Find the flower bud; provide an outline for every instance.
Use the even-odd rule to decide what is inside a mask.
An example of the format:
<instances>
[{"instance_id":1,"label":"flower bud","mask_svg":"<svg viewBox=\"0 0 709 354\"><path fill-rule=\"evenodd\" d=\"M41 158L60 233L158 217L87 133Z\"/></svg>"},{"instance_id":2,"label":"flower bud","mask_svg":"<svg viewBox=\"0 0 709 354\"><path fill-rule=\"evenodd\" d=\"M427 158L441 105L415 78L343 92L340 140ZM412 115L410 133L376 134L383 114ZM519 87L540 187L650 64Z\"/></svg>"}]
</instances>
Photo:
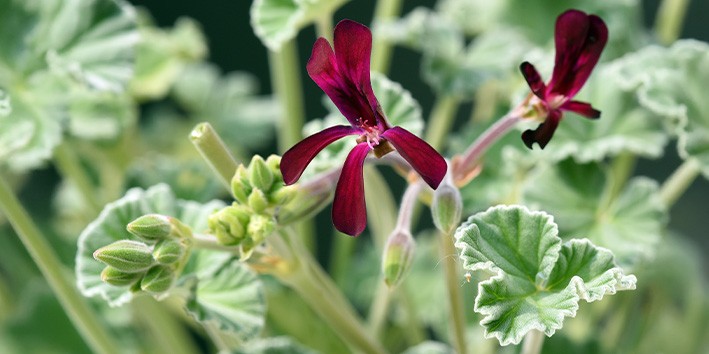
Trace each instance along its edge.
<instances>
[{"instance_id":1,"label":"flower bud","mask_svg":"<svg viewBox=\"0 0 709 354\"><path fill-rule=\"evenodd\" d=\"M261 156L255 155L252 159L249 165L249 180L253 188L254 187L260 189L265 192L268 192L271 188L273 184L274 180L274 176L271 170Z\"/></svg>"},{"instance_id":2,"label":"flower bud","mask_svg":"<svg viewBox=\"0 0 709 354\"><path fill-rule=\"evenodd\" d=\"M231 185L232 193L235 198L239 203L243 204L247 204L249 195L252 188L248 180L248 174L246 169L243 165L239 165L236 171L234 176L231 181Z\"/></svg>"},{"instance_id":3,"label":"flower bud","mask_svg":"<svg viewBox=\"0 0 709 354\"><path fill-rule=\"evenodd\" d=\"M144 215L136 219L127 225L127 230L132 234L144 240L154 242L169 237L173 227L170 221L170 217L157 214L147 214L149 215Z\"/></svg>"},{"instance_id":4,"label":"flower bud","mask_svg":"<svg viewBox=\"0 0 709 354\"><path fill-rule=\"evenodd\" d=\"M403 279L405 275L411 267L412 262L415 249L415 242L408 230L396 229L389 237L385 246L382 259L382 271L386 284L391 288L396 287Z\"/></svg>"},{"instance_id":5,"label":"flower bud","mask_svg":"<svg viewBox=\"0 0 709 354\"><path fill-rule=\"evenodd\" d=\"M126 240L120 240L96 250L93 255L95 259L102 262L123 272L130 273L136 273L144 271L152 266L155 262L152 256L152 251L149 246L141 242Z\"/></svg>"},{"instance_id":6,"label":"flower bud","mask_svg":"<svg viewBox=\"0 0 709 354\"><path fill-rule=\"evenodd\" d=\"M105 267L100 275L102 281L108 284L116 286L127 286L132 284L141 279L144 273L127 273L110 266Z\"/></svg>"},{"instance_id":7,"label":"flower bud","mask_svg":"<svg viewBox=\"0 0 709 354\"><path fill-rule=\"evenodd\" d=\"M280 206L284 205L288 203L294 199L297 195L297 190L295 186L291 186L279 185L272 191L269 196L270 198L270 202L275 205Z\"/></svg>"},{"instance_id":8,"label":"flower bud","mask_svg":"<svg viewBox=\"0 0 709 354\"><path fill-rule=\"evenodd\" d=\"M180 241L172 239L168 239L160 241L156 244L153 253L153 258L160 264L167 265L172 264L178 261L185 253L185 247Z\"/></svg>"},{"instance_id":9,"label":"flower bud","mask_svg":"<svg viewBox=\"0 0 709 354\"><path fill-rule=\"evenodd\" d=\"M169 266L158 265L149 269L141 281L140 286L142 290L154 294L160 294L165 292L171 288L175 278L175 274Z\"/></svg>"},{"instance_id":10,"label":"flower bud","mask_svg":"<svg viewBox=\"0 0 709 354\"><path fill-rule=\"evenodd\" d=\"M219 243L226 245L236 245L243 241L246 236L246 228L249 222L250 217L249 213L244 206L237 204L226 207L211 215L208 220L208 226L211 233L215 235Z\"/></svg>"},{"instance_id":11,"label":"flower bud","mask_svg":"<svg viewBox=\"0 0 709 354\"><path fill-rule=\"evenodd\" d=\"M258 245L260 243L269 235L275 230L275 225L274 220L270 217L262 215L252 215L249 222L247 230L250 238L253 241L254 245Z\"/></svg>"},{"instance_id":12,"label":"flower bud","mask_svg":"<svg viewBox=\"0 0 709 354\"><path fill-rule=\"evenodd\" d=\"M248 204L253 210L255 212L260 214L264 212L269 205L268 200L266 196L263 191L259 188L254 188L248 198Z\"/></svg>"},{"instance_id":13,"label":"flower bud","mask_svg":"<svg viewBox=\"0 0 709 354\"><path fill-rule=\"evenodd\" d=\"M433 220L436 227L441 231L445 233L452 233L459 224L461 219L463 206L460 191L450 184L444 182L434 193L431 209Z\"/></svg>"},{"instance_id":14,"label":"flower bud","mask_svg":"<svg viewBox=\"0 0 709 354\"><path fill-rule=\"evenodd\" d=\"M306 219L323 209L332 199L334 192L334 188L322 188L318 187L312 189L308 189L299 187L295 187L291 201L284 205L278 212L277 218L280 225L286 225L299 220Z\"/></svg>"},{"instance_id":15,"label":"flower bud","mask_svg":"<svg viewBox=\"0 0 709 354\"><path fill-rule=\"evenodd\" d=\"M266 164L269 168L273 174L275 179L280 180L282 183L282 175L280 169L280 167L281 157L277 155L271 155L266 159Z\"/></svg>"}]
</instances>

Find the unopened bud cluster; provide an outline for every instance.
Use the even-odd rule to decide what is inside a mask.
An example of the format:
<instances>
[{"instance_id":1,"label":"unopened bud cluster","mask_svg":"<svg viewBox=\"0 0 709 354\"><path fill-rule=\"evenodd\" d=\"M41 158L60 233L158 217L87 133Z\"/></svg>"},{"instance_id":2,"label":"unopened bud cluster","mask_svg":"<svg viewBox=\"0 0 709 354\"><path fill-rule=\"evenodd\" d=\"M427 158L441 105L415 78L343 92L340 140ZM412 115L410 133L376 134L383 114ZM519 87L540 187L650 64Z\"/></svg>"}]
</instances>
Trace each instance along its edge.
<instances>
[{"instance_id":1,"label":"unopened bud cluster","mask_svg":"<svg viewBox=\"0 0 709 354\"><path fill-rule=\"evenodd\" d=\"M116 286L128 286L133 291L144 291L157 296L166 293L172 286L189 253L191 246L191 230L175 218L156 214L149 214L140 217L129 224L126 229L140 240L120 240L96 250L93 255L95 259L105 264L106 268L101 272L101 278L104 282Z\"/></svg>"},{"instance_id":2,"label":"unopened bud cluster","mask_svg":"<svg viewBox=\"0 0 709 354\"><path fill-rule=\"evenodd\" d=\"M240 165L231 181L232 193L236 201L231 205L224 208L211 215L209 219L209 229L221 244L240 247L244 258L248 257L254 248L258 245L271 233L275 230L276 224L275 216L279 208L293 199L296 193L294 187L285 186L280 170L280 157L272 155L265 160L256 154L252 159L248 166Z\"/></svg>"}]
</instances>

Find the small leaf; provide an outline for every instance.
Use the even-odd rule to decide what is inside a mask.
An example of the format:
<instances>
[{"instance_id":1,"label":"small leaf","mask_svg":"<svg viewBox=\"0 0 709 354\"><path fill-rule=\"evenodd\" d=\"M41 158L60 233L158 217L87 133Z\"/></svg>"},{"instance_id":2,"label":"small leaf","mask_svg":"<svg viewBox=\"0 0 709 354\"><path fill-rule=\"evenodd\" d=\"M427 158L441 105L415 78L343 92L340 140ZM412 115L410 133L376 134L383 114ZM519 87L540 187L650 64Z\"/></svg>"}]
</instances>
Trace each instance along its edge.
<instances>
[{"instance_id":1,"label":"small leaf","mask_svg":"<svg viewBox=\"0 0 709 354\"><path fill-rule=\"evenodd\" d=\"M245 341L255 338L262 330L265 320L265 301L262 283L248 267L234 258L225 258L222 254L206 251L201 251L195 256L196 260L192 269L198 278L191 287L191 293L187 303L187 309L197 320L202 322L209 321L215 323L223 330L236 334L240 339Z\"/></svg>"},{"instance_id":2,"label":"small leaf","mask_svg":"<svg viewBox=\"0 0 709 354\"><path fill-rule=\"evenodd\" d=\"M423 130L424 122L420 106L410 93L399 84L390 80L386 76L373 72L371 76L372 88L389 122L394 126L401 126L416 135L420 136ZM356 144L355 140L350 137L345 137L327 146L316 156L305 171L306 176L330 170L332 168L342 166L348 153ZM303 128L305 137L311 135L328 127L346 123L345 119L330 100L325 97L324 104L331 113L323 119L310 121Z\"/></svg>"},{"instance_id":3,"label":"small leaf","mask_svg":"<svg viewBox=\"0 0 709 354\"><path fill-rule=\"evenodd\" d=\"M518 344L529 331L534 329L542 331L549 337L562 327L564 317L575 317L579 300L596 301L619 290L634 289L636 280L633 275L625 276L621 268L615 265L610 251L594 246L589 240L572 240L562 245L562 241L558 236L558 229L551 216L541 212L533 212L521 206L497 206L472 216L456 232L456 246L461 252L460 257L466 270L489 270L497 274L479 283L479 292L475 302L475 311L485 316L480 323L485 327L485 337L496 337L501 345Z\"/></svg>"},{"instance_id":4,"label":"small leaf","mask_svg":"<svg viewBox=\"0 0 709 354\"><path fill-rule=\"evenodd\" d=\"M233 354L277 354L281 353L296 354L317 354L318 352L303 346L289 337L285 337L275 337L263 338L250 341L241 348L230 352Z\"/></svg>"},{"instance_id":5,"label":"small leaf","mask_svg":"<svg viewBox=\"0 0 709 354\"><path fill-rule=\"evenodd\" d=\"M157 185L147 190L136 188L129 190L123 198L108 204L96 219L86 227L79 237L75 269L78 287L84 296L91 297L99 295L112 306L118 306L127 302L132 298L131 292L123 287L115 287L104 283L101 279L101 272L105 266L91 257L93 252L100 248L120 240L128 240L141 241L126 230L126 225L142 215L154 213L172 216L180 219L186 225L195 230L206 230L206 216L224 204L216 201L202 205L198 203L176 200L168 186L164 185Z\"/></svg>"},{"instance_id":6,"label":"small leaf","mask_svg":"<svg viewBox=\"0 0 709 354\"><path fill-rule=\"evenodd\" d=\"M250 14L251 16L251 25L256 35L263 43L267 47L272 51L278 52L284 43L295 37L300 29L308 25L318 16L329 16L347 0L255 0L252 5Z\"/></svg>"},{"instance_id":7,"label":"small leaf","mask_svg":"<svg viewBox=\"0 0 709 354\"><path fill-rule=\"evenodd\" d=\"M536 209L548 211L554 215L559 223L563 235L570 237L587 237L597 245L608 248L614 252L620 265L632 267L642 260L651 258L654 253L655 246L661 237L667 218L666 209L659 196L659 188L656 182L646 178L638 177L631 179L623 189L613 192L612 187L613 181L608 179L607 174L598 164L577 165L569 159L554 166L540 164L524 185L523 198L526 204Z\"/></svg>"}]
</instances>

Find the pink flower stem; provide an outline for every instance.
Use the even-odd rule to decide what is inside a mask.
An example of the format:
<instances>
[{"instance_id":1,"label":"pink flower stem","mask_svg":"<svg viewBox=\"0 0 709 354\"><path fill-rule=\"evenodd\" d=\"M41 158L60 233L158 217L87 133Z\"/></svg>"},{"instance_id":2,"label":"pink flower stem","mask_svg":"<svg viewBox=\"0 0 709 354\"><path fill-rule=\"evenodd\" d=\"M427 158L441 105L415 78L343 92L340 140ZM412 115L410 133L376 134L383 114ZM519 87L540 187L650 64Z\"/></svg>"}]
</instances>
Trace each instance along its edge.
<instances>
[{"instance_id":1,"label":"pink flower stem","mask_svg":"<svg viewBox=\"0 0 709 354\"><path fill-rule=\"evenodd\" d=\"M480 158L487 150L491 146L504 135L522 119L518 111L520 110L515 110L499 120L489 128L469 146L465 153L454 158L453 175L457 184L465 180L466 176L476 167Z\"/></svg>"}]
</instances>

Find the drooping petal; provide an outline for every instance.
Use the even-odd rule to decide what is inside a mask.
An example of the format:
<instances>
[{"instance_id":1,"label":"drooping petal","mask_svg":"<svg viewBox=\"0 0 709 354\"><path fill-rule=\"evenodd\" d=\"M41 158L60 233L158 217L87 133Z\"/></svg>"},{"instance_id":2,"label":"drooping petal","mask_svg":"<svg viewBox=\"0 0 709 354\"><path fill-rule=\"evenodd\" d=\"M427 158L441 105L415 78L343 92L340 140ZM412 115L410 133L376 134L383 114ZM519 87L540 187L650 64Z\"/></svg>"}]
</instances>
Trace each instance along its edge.
<instances>
[{"instance_id":1,"label":"drooping petal","mask_svg":"<svg viewBox=\"0 0 709 354\"><path fill-rule=\"evenodd\" d=\"M590 103L583 102L577 101L569 101L561 106L561 109L574 112L582 116L592 119L596 119L600 118L601 112L593 108Z\"/></svg>"},{"instance_id":2,"label":"drooping petal","mask_svg":"<svg viewBox=\"0 0 709 354\"><path fill-rule=\"evenodd\" d=\"M538 97L543 100L545 97L546 86L536 68L530 63L525 61L520 65L520 69L523 75L534 95Z\"/></svg>"},{"instance_id":3,"label":"drooping petal","mask_svg":"<svg viewBox=\"0 0 709 354\"><path fill-rule=\"evenodd\" d=\"M357 145L348 155L344 164L336 189L333 204L332 215L333 223L337 230L346 234L353 236L357 236L365 229L367 220L363 180L363 164L366 156L371 149L367 143L364 142Z\"/></svg>"},{"instance_id":4,"label":"drooping petal","mask_svg":"<svg viewBox=\"0 0 709 354\"><path fill-rule=\"evenodd\" d=\"M598 61L608 38L607 27L599 17L576 10L569 10L560 15L557 19L555 31L555 46L556 50L554 70L547 94L553 93L563 95L567 97L572 97L580 90Z\"/></svg>"},{"instance_id":5,"label":"drooping petal","mask_svg":"<svg viewBox=\"0 0 709 354\"><path fill-rule=\"evenodd\" d=\"M300 177L307 166L318 153L328 145L337 140L347 135L351 135L359 133L360 129L348 126L339 125L331 127L325 129L306 138L295 145L283 154L281 161L280 168L285 184L288 185L295 183Z\"/></svg>"},{"instance_id":6,"label":"drooping petal","mask_svg":"<svg viewBox=\"0 0 709 354\"><path fill-rule=\"evenodd\" d=\"M445 175L447 170L447 165L444 159L436 150L423 140L401 127L396 126L385 131L381 136L387 139L396 149L399 153L419 174L430 187L436 189Z\"/></svg>"},{"instance_id":7,"label":"drooping petal","mask_svg":"<svg viewBox=\"0 0 709 354\"><path fill-rule=\"evenodd\" d=\"M361 126L358 122L364 109L369 110L369 104L364 100L356 98L361 95L353 85L343 78L339 70L334 53L327 40L323 38L319 38L314 44L311 56L306 66L306 70L315 83L324 91L337 107L353 126Z\"/></svg>"},{"instance_id":8,"label":"drooping petal","mask_svg":"<svg viewBox=\"0 0 709 354\"><path fill-rule=\"evenodd\" d=\"M348 19L339 22L336 26L334 32L334 45L337 65L341 75L354 86L359 94L356 99L363 101L360 104L366 103L370 109L360 116L371 126L375 126L378 118L374 115L377 110L378 103L373 91L370 78L370 64L372 44L372 32L364 25Z\"/></svg>"},{"instance_id":9,"label":"drooping petal","mask_svg":"<svg viewBox=\"0 0 709 354\"><path fill-rule=\"evenodd\" d=\"M543 150L551 139L562 117L562 112L559 110L551 110L548 115L544 123L540 124L535 130L526 130L522 135L522 139L527 147L530 149L536 141Z\"/></svg>"}]
</instances>

